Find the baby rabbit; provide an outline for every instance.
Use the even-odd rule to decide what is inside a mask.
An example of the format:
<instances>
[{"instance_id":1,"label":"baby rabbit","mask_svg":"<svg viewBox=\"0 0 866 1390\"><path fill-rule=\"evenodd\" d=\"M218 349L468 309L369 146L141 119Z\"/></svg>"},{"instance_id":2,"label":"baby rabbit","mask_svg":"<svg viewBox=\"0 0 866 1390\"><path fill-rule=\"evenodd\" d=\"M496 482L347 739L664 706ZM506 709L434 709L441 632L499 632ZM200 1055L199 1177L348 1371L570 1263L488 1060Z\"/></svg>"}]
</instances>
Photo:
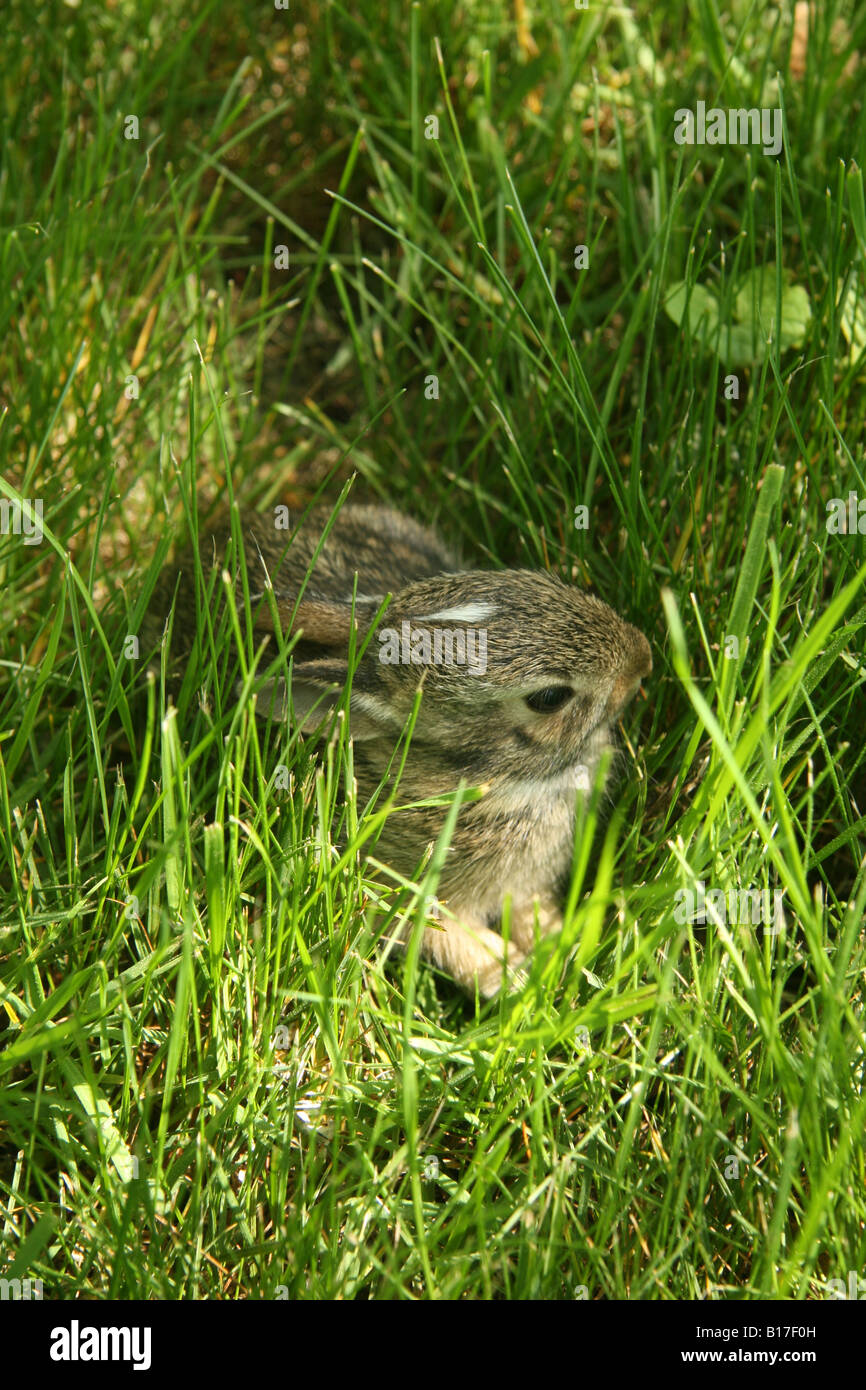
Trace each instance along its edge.
<instances>
[{"instance_id":1,"label":"baby rabbit","mask_svg":"<svg viewBox=\"0 0 866 1390\"><path fill-rule=\"evenodd\" d=\"M459 782L486 788L482 799L462 804L438 882L439 923L425 928L421 953L469 991L490 998L533 948L536 912L544 935L562 926L557 894L572 860L576 794L590 790L615 720L653 664L646 638L604 603L547 573L524 570L465 571L454 552L431 530L386 507L345 505L337 516L313 564L330 511L314 509L296 534L275 528L272 516L240 516L256 641L275 632L264 586L269 579L283 632L303 633L293 653L292 704L300 728L311 732L340 700L347 677L355 575L355 651L359 651L386 594L394 595L354 672L349 705L359 803L364 804L385 777L421 684L421 705L398 791L399 805L455 791ZM410 878L447 816L448 806L397 810L388 817L375 854ZM195 625L195 585L189 553L161 575L148 633L157 642L179 580L173 635L184 660ZM214 527L203 529L199 548L206 579L210 564L224 565L232 532L225 516ZM507 895L511 898L509 946L495 929ZM237 577L235 601L243 614L243 590Z\"/></svg>"}]
</instances>

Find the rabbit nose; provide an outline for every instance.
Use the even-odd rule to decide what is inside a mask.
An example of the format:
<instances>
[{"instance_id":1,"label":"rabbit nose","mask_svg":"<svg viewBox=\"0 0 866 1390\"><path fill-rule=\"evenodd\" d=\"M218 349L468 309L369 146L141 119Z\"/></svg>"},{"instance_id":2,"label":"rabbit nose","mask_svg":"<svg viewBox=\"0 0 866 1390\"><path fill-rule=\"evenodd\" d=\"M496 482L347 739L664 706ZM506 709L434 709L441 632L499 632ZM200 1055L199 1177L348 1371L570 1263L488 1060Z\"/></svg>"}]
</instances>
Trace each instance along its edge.
<instances>
[{"instance_id":1,"label":"rabbit nose","mask_svg":"<svg viewBox=\"0 0 866 1390\"><path fill-rule=\"evenodd\" d=\"M648 640L636 629L630 628L630 634L633 639L632 646L619 671L606 706L606 715L611 720L615 719L636 692L641 680L652 672L652 655Z\"/></svg>"},{"instance_id":2,"label":"rabbit nose","mask_svg":"<svg viewBox=\"0 0 866 1390\"><path fill-rule=\"evenodd\" d=\"M635 639L635 650L631 664L639 680L649 676L652 671L653 665L650 645L644 635L636 629L632 629Z\"/></svg>"}]
</instances>

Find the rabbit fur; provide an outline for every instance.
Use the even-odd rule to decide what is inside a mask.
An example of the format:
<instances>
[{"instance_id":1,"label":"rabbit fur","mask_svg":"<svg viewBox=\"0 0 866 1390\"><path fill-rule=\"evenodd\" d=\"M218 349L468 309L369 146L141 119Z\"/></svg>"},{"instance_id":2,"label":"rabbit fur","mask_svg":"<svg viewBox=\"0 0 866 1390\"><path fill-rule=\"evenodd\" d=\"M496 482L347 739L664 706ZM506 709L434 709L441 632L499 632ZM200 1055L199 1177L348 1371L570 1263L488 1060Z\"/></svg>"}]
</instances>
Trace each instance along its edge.
<instances>
[{"instance_id":1,"label":"rabbit fur","mask_svg":"<svg viewBox=\"0 0 866 1390\"><path fill-rule=\"evenodd\" d=\"M464 989L488 998L521 967L537 938L561 927L559 894L571 863L577 796L591 789L615 720L653 665L646 638L604 603L546 572L465 570L456 554L434 531L385 506L343 505L316 556L331 511L313 508L297 531L276 528L273 515L242 512L237 520L243 541L256 640L274 633L271 609L263 595L270 582L283 633L301 634L292 656L292 708L303 731L312 731L343 698L353 621L357 653L388 593L393 596L352 677L349 710L359 802L363 806L400 760L393 753L422 685L421 705L398 790L398 806L456 791L459 782L486 788L480 799L462 804L439 878L436 919L424 928L421 955L445 971ZM185 662L196 623L196 585L189 551L161 575L145 634L155 645L174 599L172 661ZM374 853L409 879L442 829L448 806L398 809L388 817ZM231 519L225 514L200 534L202 568L225 564L230 549ZM511 900L509 943L496 929L507 895ZM243 589L235 562L236 603L243 615ZM445 638L436 662L436 630L452 634ZM285 709L282 683L269 693Z\"/></svg>"}]
</instances>

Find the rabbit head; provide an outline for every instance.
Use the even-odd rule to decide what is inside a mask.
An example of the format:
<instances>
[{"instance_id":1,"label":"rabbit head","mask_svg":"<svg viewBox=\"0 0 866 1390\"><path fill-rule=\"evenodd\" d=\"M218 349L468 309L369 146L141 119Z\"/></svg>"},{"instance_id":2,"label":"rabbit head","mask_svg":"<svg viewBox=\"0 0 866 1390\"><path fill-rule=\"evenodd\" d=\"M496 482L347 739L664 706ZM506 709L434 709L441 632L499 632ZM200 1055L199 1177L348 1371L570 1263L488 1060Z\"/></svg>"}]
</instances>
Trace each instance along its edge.
<instances>
[{"instance_id":1,"label":"rabbit head","mask_svg":"<svg viewBox=\"0 0 866 1390\"><path fill-rule=\"evenodd\" d=\"M356 740L392 745L411 713L419 683L424 691L412 738L412 750L424 750L427 773L438 771L436 791L457 772L467 780L521 788L573 781L576 767L588 768L590 779L616 718L652 665L647 639L603 602L544 572L503 571L446 575L414 582L395 594L354 673L350 700L351 726ZM352 605L312 599L303 600L294 619L306 639L332 648L331 653L294 664L293 691L296 713L307 723L323 694L344 685L349 675L347 654ZM355 608L359 647L382 599L363 595Z\"/></svg>"}]
</instances>

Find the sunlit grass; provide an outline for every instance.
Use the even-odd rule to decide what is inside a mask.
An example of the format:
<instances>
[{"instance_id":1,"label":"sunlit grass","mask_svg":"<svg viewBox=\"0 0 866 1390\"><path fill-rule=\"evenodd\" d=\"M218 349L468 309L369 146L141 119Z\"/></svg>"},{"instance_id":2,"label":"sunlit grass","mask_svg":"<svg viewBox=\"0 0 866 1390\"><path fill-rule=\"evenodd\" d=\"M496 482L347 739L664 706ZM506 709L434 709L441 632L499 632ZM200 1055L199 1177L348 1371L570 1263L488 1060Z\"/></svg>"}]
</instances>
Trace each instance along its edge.
<instances>
[{"instance_id":1,"label":"sunlit grass","mask_svg":"<svg viewBox=\"0 0 866 1390\"><path fill-rule=\"evenodd\" d=\"M46 1297L575 1298L807 1297L866 1265L863 1183L864 761L864 536L827 530L827 501L866 493L862 462L864 214L858 69L866 19L842 4L819 16L802 69L790 60L791 32L736 4L720 23L710 6L538 12L529 46L507 6L467 7L312 7L303 21L250 8L83 4L60 15L36 71L33 17L16 7L6 35L7 102L0 131L8 175L0 183L1 500L43 499L43 542L0 535L0 939L3 1007L0 1167L3 1270L42 1278ZM337 497L353 473L351 496L379 497L439 526L478 565L547 566L599 593L651 639L655 671L620 730L625 756L613 799L581 814L564 934L537 950L524 990L479 1008L391 941L407 920L419 925L433 878L406 885L375 863L375 833L387 804L358 805L345 718L317 744L255 718L254 693L267 668L230 619L200 626L197 656L179 692L147 676L134 640L171 539L194 532L202 505L229 492L250 507ZM802 343L732 369L664 309L671 286L709 287L725 314L753 268L807 291L811 315ZM785 107L785 156L675 145L674 111L699 101ZM715 897L693 923L676 910L699 883L721 895L763 889L782 906L769 925L724 921Z\"/></svg>"}]
</instances>

